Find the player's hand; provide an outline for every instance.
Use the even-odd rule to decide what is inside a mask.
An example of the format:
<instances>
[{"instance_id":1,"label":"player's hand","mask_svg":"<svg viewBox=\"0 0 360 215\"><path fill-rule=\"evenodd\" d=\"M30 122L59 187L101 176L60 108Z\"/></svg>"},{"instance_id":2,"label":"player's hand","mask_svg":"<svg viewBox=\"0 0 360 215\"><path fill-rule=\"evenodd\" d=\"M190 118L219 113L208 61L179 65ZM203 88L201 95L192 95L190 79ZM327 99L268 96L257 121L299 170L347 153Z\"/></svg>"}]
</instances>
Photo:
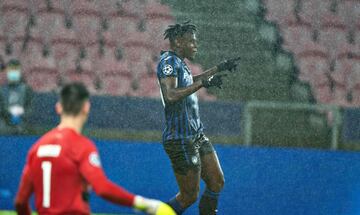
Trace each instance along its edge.
<instances>
[{"instance_id":1,"label":"player's hand","mask_svg":"<svg viewBox=\"0 0 360 215\"><path fill-rule=\"evenodd\" d=\"M232 72L235 71L239 60L240 60L240 57L236 57L238 58L234 58L226 60L217 65L217 67L220 72L223 71L228 71Z\"/></svg>"},{"instance_id":2,"label":"player's hand","mask_svg":"<svg viewBox=\"0 0 360 215\"><path fill-rule=\"evenodd\" d=\"M158 200L150 199L145 198L140 196L136 196L135 199L134 204L134 208L138 210L142 211L150 215L176 215L176 214L172 208L168 205Z\"/></svg>"},{"instance_id":3,"label":"player's hand","mask_svg":"<svg viewBox=\"0 0 360 215\"><path fill-rule=\"evenodd\" d=\"M225 75L214 75L207 79L202 80L202 83L203 87L207 88L212 87L219 87L217 88L222 89L222 83L223 85L222 77L227 76Z\"/></svg>"}]
</instances>

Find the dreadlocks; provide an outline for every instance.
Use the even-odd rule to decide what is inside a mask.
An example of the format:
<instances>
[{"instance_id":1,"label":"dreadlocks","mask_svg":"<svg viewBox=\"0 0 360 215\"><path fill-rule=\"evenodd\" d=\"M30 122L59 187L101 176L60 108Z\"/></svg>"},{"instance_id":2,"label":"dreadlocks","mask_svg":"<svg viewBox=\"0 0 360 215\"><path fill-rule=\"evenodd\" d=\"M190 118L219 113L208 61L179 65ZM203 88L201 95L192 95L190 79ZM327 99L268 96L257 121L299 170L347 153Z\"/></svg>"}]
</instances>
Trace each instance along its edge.
<instances>
[{"instance_id":1,"label":"dreadlocks","mask_svg":"<svg viewBox=\"0 0 360 215\"><path fill-rule=\"evenodd\" d=\"M190 23L191 22L190 20L181 24L169 25L167 29L165 30L164 35L164 39L169 39L170 42L173 43L177 37L181 37L186 33L191 33L196 32L197 29L196 26Z\"/></svg>"}]
</instances>

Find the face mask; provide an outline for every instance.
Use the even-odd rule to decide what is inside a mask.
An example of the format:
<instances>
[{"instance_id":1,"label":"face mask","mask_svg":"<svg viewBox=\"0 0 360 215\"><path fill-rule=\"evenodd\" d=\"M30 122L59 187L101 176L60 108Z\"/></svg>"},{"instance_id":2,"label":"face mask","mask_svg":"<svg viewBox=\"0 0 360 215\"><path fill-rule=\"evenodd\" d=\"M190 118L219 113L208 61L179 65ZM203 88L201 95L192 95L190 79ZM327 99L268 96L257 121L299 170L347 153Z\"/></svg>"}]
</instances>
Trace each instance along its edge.
<instances>
[{"instance_id":1,"label":"face mask","mask_svg":"<svg viewBox=\"0 0 360 215\"><path fill-rule=\"evenodd\" d=\"M21 77L21 75L20 70L11 70L7 72L7 78L9 82L16 82L20 81Z\"/></svg>"}]
</instances>

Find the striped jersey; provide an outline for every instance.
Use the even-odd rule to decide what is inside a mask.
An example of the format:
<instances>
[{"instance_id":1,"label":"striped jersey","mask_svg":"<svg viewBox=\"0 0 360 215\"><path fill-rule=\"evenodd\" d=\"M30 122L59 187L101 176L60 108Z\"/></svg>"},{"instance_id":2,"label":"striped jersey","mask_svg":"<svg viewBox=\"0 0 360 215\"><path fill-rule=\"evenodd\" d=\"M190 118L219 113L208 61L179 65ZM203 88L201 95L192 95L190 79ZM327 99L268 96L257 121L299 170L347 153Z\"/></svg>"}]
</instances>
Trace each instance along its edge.
<instances>
[{"instance_id":1,"label":"striped jersey","mask_svg":"<svg viewBox=\"0 0 360 215\"><path fill-rule=\"evenodd\" d=\"M180 140L189 139L199 133L203 131L203 126L200 120L199 111L198 99L195 92L192 94L179 101L171 103L165 101L161 92L161 95L165 112L165 126L163 134L163 141L174 140ZM178 57L174 52L171 51L161 52L160 60L157 69L157 76L159 80L163 78L170 77L177 77L177 87L181 88L189 86L193 84L193 79L191 71L186 64L185 61Z\"/></svg>"}]
</instances>

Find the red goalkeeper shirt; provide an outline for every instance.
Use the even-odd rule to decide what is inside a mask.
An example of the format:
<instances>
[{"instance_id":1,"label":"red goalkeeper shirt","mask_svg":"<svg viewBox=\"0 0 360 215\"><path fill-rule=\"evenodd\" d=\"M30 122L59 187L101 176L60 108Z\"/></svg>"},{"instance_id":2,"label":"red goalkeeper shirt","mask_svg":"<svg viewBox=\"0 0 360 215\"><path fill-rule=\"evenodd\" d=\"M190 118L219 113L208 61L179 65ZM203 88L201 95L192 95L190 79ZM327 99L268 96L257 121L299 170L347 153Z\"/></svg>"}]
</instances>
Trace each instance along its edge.
<instances>
[{"instance_id":1,"label":"red goalkeeper shirt","mask_svg":"<svg viewBox=\"0 0 360 215\"><path fill-rule=\"evenodd\" d=\"M23 173L15 203L17 208L18 214L30 214L30 209L28 201L32 193L35 193L35 202L38 213L50 215L57 214L90 214L89 204L84 197L84 193L87 193L91 187L100 196L110 201L126 206L133 206L134 195L114 184L107 179L101 166L100 160L96 146L87 138L79 134L75 131L69 128L55 128L46 134L35 143L29 151L26 164L24 168Z\"/></svg>"}]
</instances>

